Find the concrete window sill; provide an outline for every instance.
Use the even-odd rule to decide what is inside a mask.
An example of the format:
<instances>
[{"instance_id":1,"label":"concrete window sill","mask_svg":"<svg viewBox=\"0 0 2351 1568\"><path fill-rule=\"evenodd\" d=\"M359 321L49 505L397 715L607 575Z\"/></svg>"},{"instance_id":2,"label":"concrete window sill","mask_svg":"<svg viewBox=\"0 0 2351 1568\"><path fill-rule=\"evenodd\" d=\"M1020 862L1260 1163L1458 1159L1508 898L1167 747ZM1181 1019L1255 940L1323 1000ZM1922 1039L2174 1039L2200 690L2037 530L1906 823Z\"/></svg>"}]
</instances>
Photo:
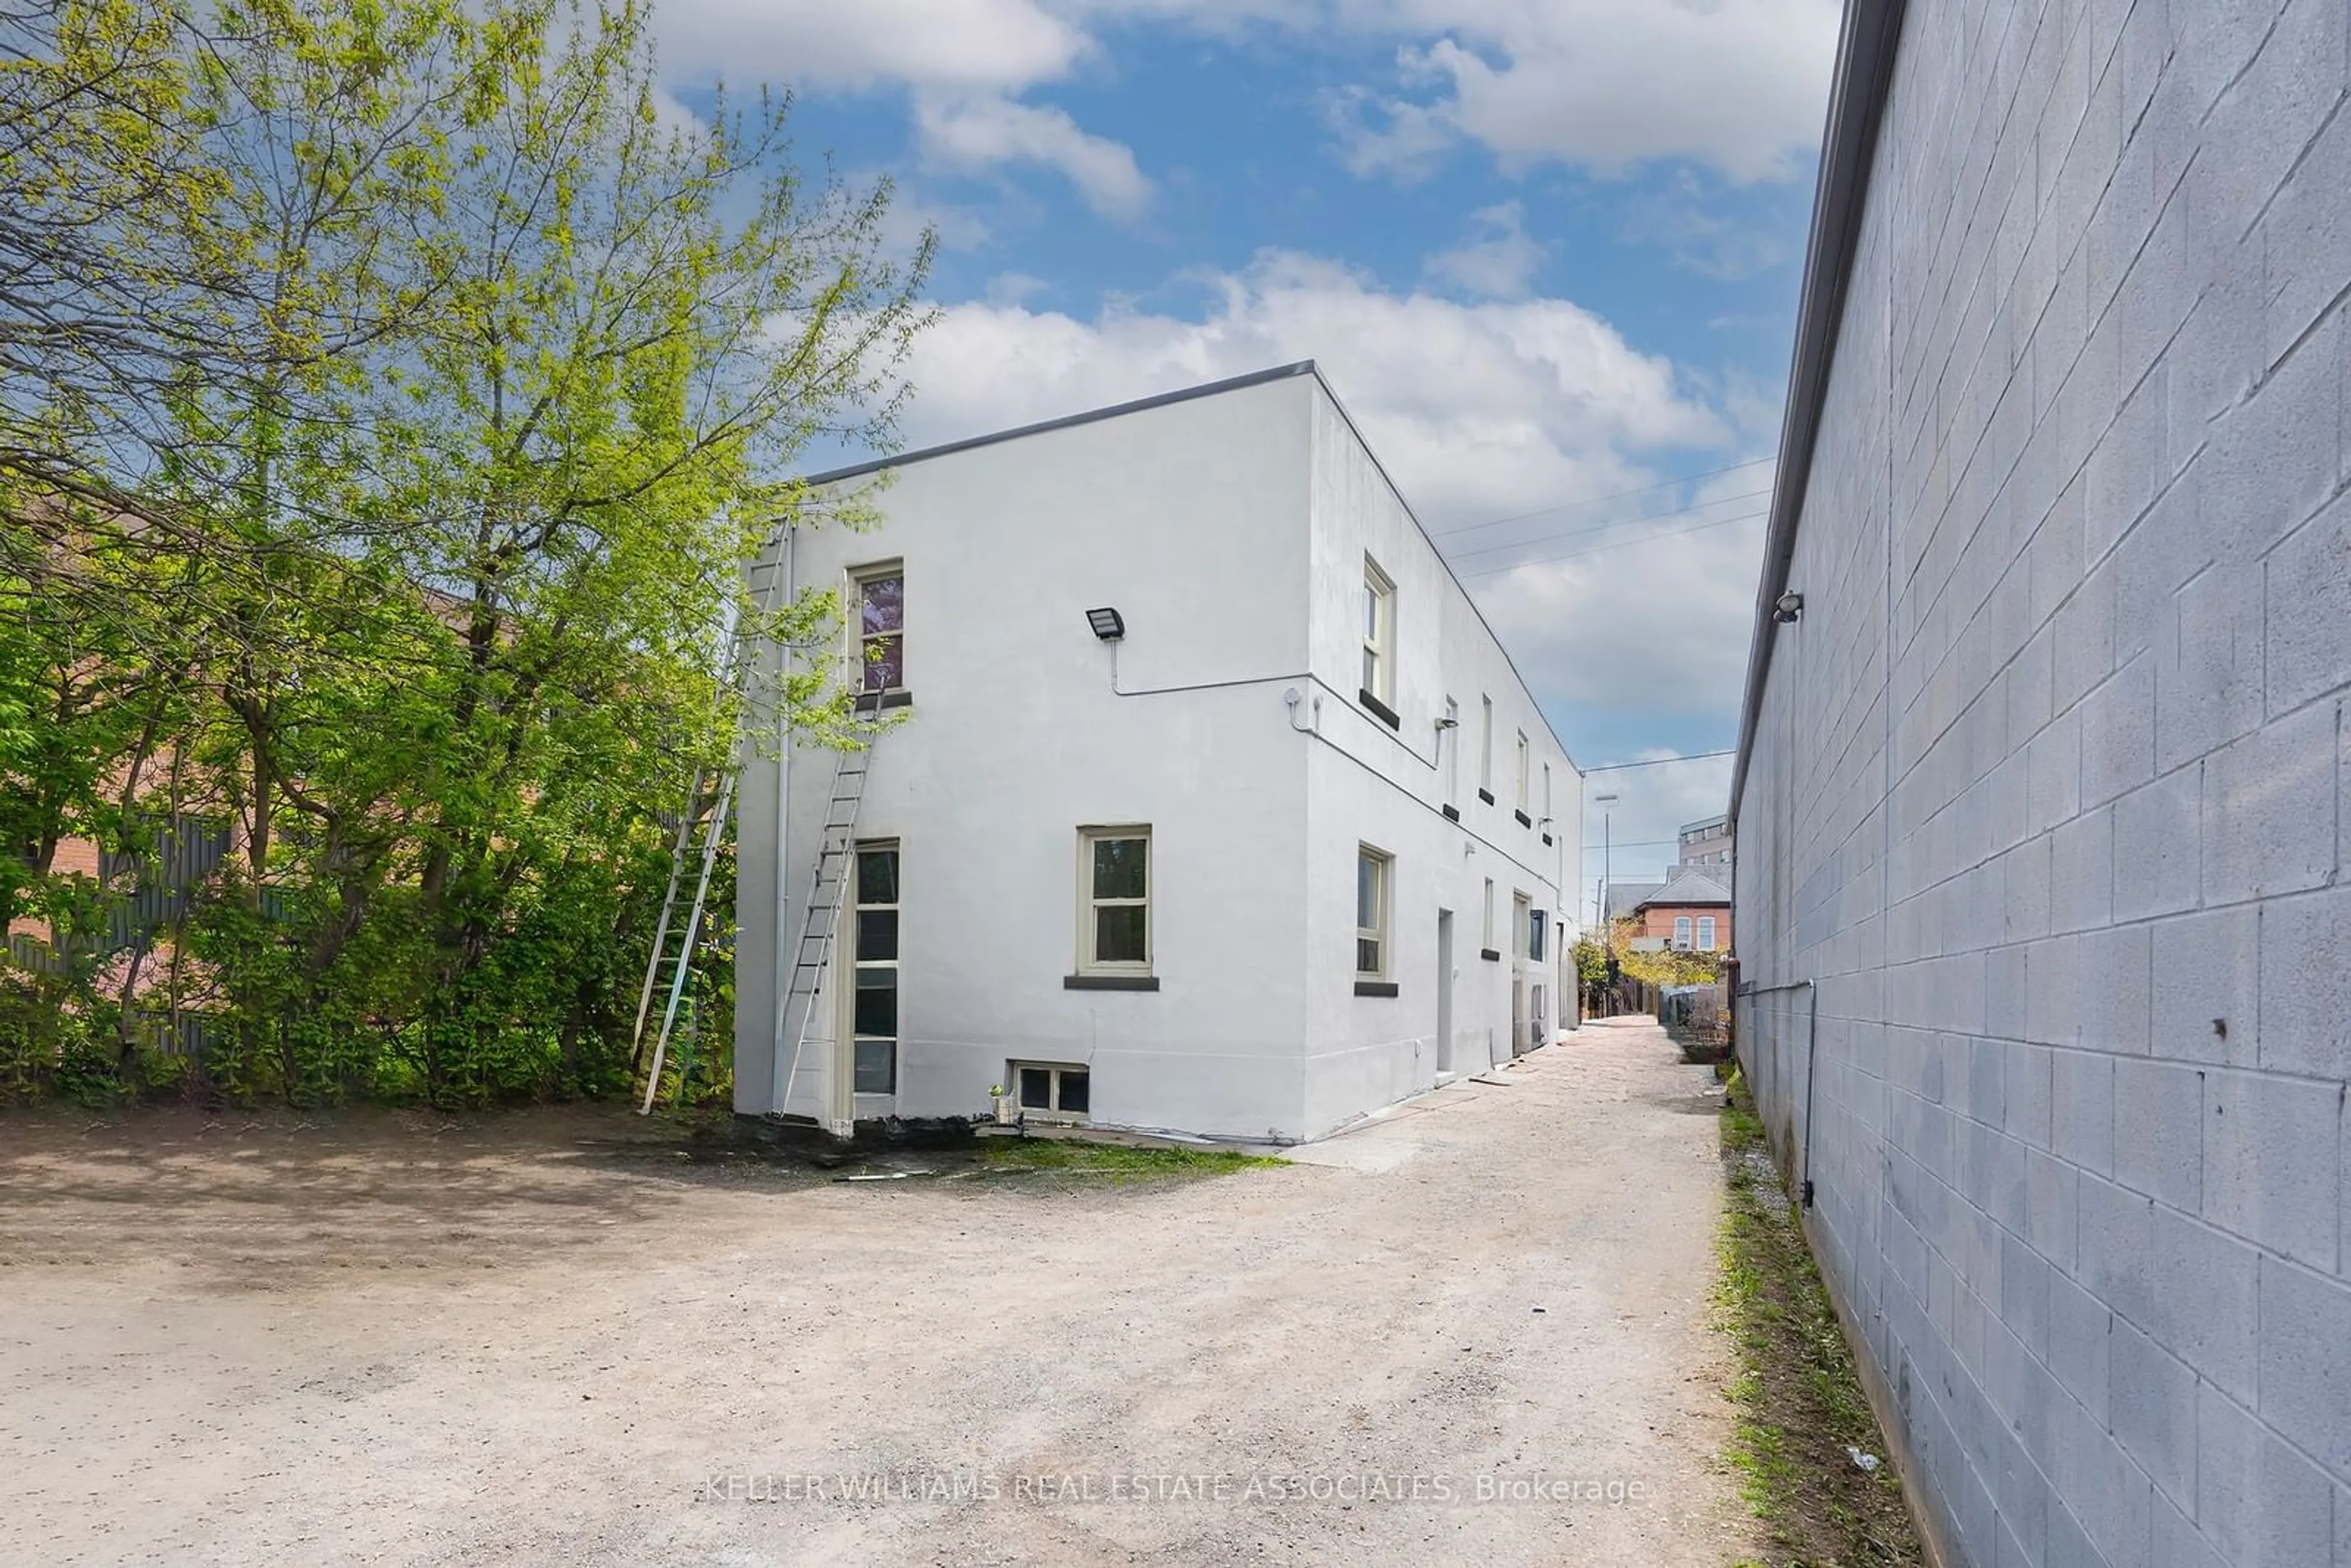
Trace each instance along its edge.
<instances>
[{"instance_id":1,"label":"concrete window sill","mask_svg":"<svg viewBox=\"0 0 2351 1568\"><path fill-rule=\"evenodd\" d=\"M909 707L913 700L910 690L894 690L883 692L862 694L853 700L853 711L868 713Z\"/></svg>"},{"instance_id":2,"label":"concrete window sill","mask_svg":"<svg viewBox=\"0 0 2351 1568\"><path fill-rule=\"evenodd\" d=\"M1484 948L1480 950L1480 957L1487 961L1499 961L1500 954L1498 950L1490 948Z\"/></svg>"},{"instance_id":3,"label":"concrete window sill","mask_svg":"<svg viewBox=\"0 0 2351 1568\"><path fill-rule=\"evenodd\" d=\"M1451 804L1446 804L1441 807L1442 814L1448 820L1458 823L1460 820L1460 813L1458 808Z\"/></svg>"},{"instance_id":4,"label":"concrete window sill","mask_svg":"<svg viewBox=\"0 0 2351 1568\"><path fill-rule=\"evenodd\" d=\"M1532 827L1532 820L1527 812L1522 810L1514 810L1513 816L1521 827Z\"/></svg>"},{"instance_id":5,"label":"concrete window sill","mask_svg":"<svg viewBox=\"0 0 2351 1568\"><path fill-rule=\"evenodd\" d=\"M1390 706L1368 690L1359 690L1359 701L1362 706L1393 729L1400 730L1400 717Z\"/></svg>"},{"instance_id":6,"label":"concrete window sill","mask_svg":"<svg viewBox=\"0 0 2351 1568\"><path fill-rule=\"evenodd\" d=\"M1495 798L1489 789L1480 788L1478 791L1479 799L1484 803L1489 805L1495 804Z\"/></svg>"},{"instance_id":7,"label":"concrete window sill","mask_svg":"<svg viewBox=\"0 0 2351 1568\"><path fill-rule=\"evenodd\" d=\"M1155 975L1071 975L1063 977L1064 989L1081 990L1155 992L1160 989L1160 979Z\"/></svg>"},{"instance_id":8,"label":"concrete window sill","mask_svg":"<svg viewBox=\"0 0 2351 1568\"><path fill-rule=\"evenodd\" d=\"M1396 982L1359 979L1354 982L1354 994L1358 997L1394 998L1399 995L1398 986Z\"/></svg>"}]
</instances>

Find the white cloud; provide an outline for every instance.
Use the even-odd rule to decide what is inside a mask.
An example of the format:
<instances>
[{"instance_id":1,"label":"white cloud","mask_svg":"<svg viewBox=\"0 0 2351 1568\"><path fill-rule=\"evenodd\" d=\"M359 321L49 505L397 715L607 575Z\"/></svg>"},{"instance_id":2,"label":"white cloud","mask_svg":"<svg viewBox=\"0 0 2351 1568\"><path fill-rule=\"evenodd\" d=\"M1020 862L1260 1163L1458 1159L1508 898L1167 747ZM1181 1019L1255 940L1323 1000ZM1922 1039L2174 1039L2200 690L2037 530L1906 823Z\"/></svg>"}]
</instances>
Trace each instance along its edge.
<instances>
[{"instance_id":1,"label":"white cloud","mask_svg":"<svg viewBox=\"0 0 2351 1568\"><path fill-rule=\"evenodd\" d=\"M1516 298L1527 295L1533 275L1546 256L1545 247L1524 233L1522 204L1513 201L1479 210L1473 214L1473 236L1454 248L1429 256L1424 265L1429 274L1453 282L1474 295L1496 298Z\"/></svg>"},{"instance_id":2,"label":"white cloud","mask_svg":"<svg viewBox=\"0 0 2351 1568\"><path fill-rule=\"evenodd\" d=\"M943 251L974 252L990 246L995 237L989 220L996 211L986 214L977 206L936 201L932 194L904 177L893 176L893 188L879 236L884 251L895 260L910 259L928 233ZM845 177L852 187L867 187L882 175L882 171L852 169Z\"/></svg>"},{"instance_id":3,"label":"white cloud","mask_svg":"<svg viewBox=\"0 0 2351 1568\"><path fill-rule=\"evenodd\" d=\"M1030 275L1015 271L1007 271L989 277L983 293L989 303L999 306L1017 306L1049 287L1045 281Z\"/></svg>"},{"instance_id":4,"label":"white cloud","mask_svg":"<svg viewBox=\"0 0 2351 1568\"><path fill-rule=\"evenodd\" d=\"M994 97L946 99L925 96L916 102L916 131L920 155L926 167L969 173L983 172L1007 163L1029 162L1050 167L1067 177L1092 208L1104 216L1132 221L1148 206L1153 184L1140 171L1132 152L1121 143L1083 132L1065 111Z\"/></svg>"},{"instance_id":5,"label":"white cloud","mask_svg":"<svg viewBox=\"0 0 2351 1568\"><path fill-rule=\"evenodd\" d=\"M1628 202L1621 233L1625 239L1660 246L1677 268L1717 281L1739 281L1790 260L1792 254L1778 226L1734 219L1709 204L1709 196L1698 182L1684 177L1664 191L1649 193Z\"/></svg>"},{"instance_id":6,"label":"white cloud","mask_svg":"<svg viewBox=\"0 0 2351 1568\"><path fill-rule=\"evenodd\" d=\"M694 110L666 87L657 87L652 98L654 126L664 135L682 135L690 141L698 141L705 132L705 123Z\"/></svg>"},{"instance_id":7,"label":"white cloud","mask_svg":"<svg viewBox=\"0 0 2351 1568\"><path fill-rule=\"evenodd\" d=\"M1360 86L1334 100L1343 158L1357 173L1387 172L1407 180L1426 175L1445 149L1467 138L1515 165L1555 161L1614 175L1654 161L1689 159L1740 183L1785 179L1799 173L1821 131L1838 24L1837 0L1328 0L1327 20L1353 33L1399 43L1395 80L1378 93ZM1219 20L1229 16L1234 1L1209 5Z\"/></svg>"},{"instance_id":8,"label":"white cloud","mask_svg":"<svg viewBox=\"0 0 2351 1568\"><path fill-rule=\"evenodd\" d=\"M1452 92L1437 103L1454 125L1506 158L1563 161L1614 173L1652 160L1688 158L1740 181L1788 178L1820 134L1838 20L1834 0L1722 0L1708 5L1635 0L1489 0L1415 58L1420 68L1447 79Z\"/></svg>"},{"instance_id":9,"label":"white cloud","mask_svg":"<svg viewBox=\"0 0 2351 1568\"><path fill-rule=\"evenodd\" d=\"M703 79L716 73L743 86L767 81L860 88L887 82L970 90L1015 90L1063 76L1092 44L1081 27L1036 0L664 0L653 12L665 73Z\"/></svg>"},{"instance_id":10,"label":"white cloud","mask_svg":"<svg viewBox=\"0 0 2351 1568\"><path fill-rule=\"evenodd\" d=\"M1309 357L1317 360L1421 515L1433 528L1643 484L1655 476L1640 455L1682 447L1713 448L1733 437L1720 416L1689 395L1667 361L1635 351L1605 322L1568 301L1545 298L1465 303L1422 292L1393 293L1339 264L1290 253L1266 253L1243 272L1203 277L1213 302L1197 319L1110 307L1092 320L985 301L950 306L914 346L907 437L918 444L1043 419Z\"/></svg>"},{"instance_id":11,"label":"white cloud","mask_svg":"<svg viewBox=\"0 0 2351 1568\"><path fill-rule=\"evenodd\" d=\"M1340 160L1351 173L1366 178L1384 174L1405 185L1416 184L1432 176L1460 139L1459 131L1441 110L1397 99L1382 99L1357 84L1324 96L1324 115L1337 138Z\"/></svg>"}]
</instances>

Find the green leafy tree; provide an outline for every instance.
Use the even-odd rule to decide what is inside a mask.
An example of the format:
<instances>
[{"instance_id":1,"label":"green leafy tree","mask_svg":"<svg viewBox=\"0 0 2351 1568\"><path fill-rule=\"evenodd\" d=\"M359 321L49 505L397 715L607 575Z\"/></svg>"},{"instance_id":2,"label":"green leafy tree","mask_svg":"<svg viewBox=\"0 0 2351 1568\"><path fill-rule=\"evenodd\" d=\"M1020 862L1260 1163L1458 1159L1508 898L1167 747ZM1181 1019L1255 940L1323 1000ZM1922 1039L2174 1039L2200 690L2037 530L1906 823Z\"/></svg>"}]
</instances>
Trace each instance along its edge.
<instances>
[{"instance_id":1,"label":"green leafy tree","mask_svg":"<svg viewBox=\"0 0 2351 1568\"><path fill-rule=\"evenodd\" d=\"M18 17L0 88L87 137L85 153L0 137L0 173L47 225L0 226L0 251L89 269L120 307L68 333L40 323L41 300L0 293L0 360L13 423L0 430L0 767L39 788L5 829L7 898L63 903L41 846L110 831L126 849L157 812L200 806L233 818L237 848L186 917L138 949L169 947L170 1003L202 1006L223 1027L205 1074L235 1094L417 1093L449 1102L601 1091L617 1081L675 805L725 760L748 700L767 730L840 731L848 695L815 664L741 695L715 674L727 632L807 645L830 636L839 607L829 593L758 603L743 591L744 560L787 528L826 522L789 473L814 440L890 441L928 248L894 264L880 244L886 192L801 177L778 99L677 128L661 113L644 12L632 5L225 0L201 12L107 0ZM64 1011L99 1021L103 985L129 1009L140 993L118 960ZM126 189L97 166L145 150L155 172ZM726 919L701 956L724 998Z\"/></svg>"}]
</instances>

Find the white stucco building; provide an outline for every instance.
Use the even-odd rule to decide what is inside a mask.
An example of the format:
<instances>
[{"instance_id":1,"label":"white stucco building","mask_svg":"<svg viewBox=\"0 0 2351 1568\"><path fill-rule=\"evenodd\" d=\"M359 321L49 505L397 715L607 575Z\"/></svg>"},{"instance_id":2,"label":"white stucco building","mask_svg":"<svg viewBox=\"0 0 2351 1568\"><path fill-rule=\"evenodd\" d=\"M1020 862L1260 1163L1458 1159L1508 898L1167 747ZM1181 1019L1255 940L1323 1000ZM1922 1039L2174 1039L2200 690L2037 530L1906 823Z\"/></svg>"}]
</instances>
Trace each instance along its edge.
<instances>
[{"instance_id":1,"label":"white stucco building","mask_svg":"<svg viewBox=\"0 0 2351 1568\"><path fill-rule=\"evenodd\" d=\"M874 527L799 530L785 568L793 585L840 584L873 706L904 714L868 753L846 894L810 897L839 754L805 744L746 768L740 802L736 1108L846 1132L855 1124L988 1116L998 1084L1039 1115L1255 1141L1300 1141L1552 1038L1581 841L1582 780L1510 660L1311 362L818 476L819 485L876 489ZM835 936L822 970L800 969L810 903Z\"/></svg>"}]
</instances>

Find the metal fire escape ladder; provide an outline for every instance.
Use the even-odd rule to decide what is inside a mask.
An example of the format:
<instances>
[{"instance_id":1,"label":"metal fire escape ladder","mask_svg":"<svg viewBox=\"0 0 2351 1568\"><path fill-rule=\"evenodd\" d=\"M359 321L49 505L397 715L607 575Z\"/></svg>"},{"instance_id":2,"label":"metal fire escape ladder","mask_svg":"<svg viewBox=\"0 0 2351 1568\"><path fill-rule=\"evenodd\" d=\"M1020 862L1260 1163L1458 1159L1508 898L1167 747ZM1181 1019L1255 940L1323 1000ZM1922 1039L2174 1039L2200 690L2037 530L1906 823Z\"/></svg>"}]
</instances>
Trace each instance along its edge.
<instances>
[{"instance_id":1,"label":"metal fire escape ladder","mask_svg":"<svg viewBox=\"0 0 2351 1568\"><path fill-rule=\"evenodd\" d=\"M655 1036L639 1113L649 1113L656 1098L669 1045L687 985L716 864L733 808L747 736L739 732L727 760L714 779L709 769L697 769L686 796L643 984L632 1040L633 1067L643 1063L643 1040L653 997L667 975L666 998ZM756 628L747 632L738 614L729 621L716 664L724 696L740 705L757 653ZM763 619L773 612L785 584L784 551L780 542L766 560L755 561L747 573L746 589ZM716 795L703 829L692 897L681 921L678 915L695 826L707 790L715 782Z\"/></svg>"},{"instance_id":2,"label":"metal fire escape ladder","mask_svg":"<svg viewBox=\"0 0 2351 1568\"><path fill-rule=\"evenodd\" d=\"M778 1110L788 1104L799 1058L811 1031L818 997L831 962L841 912L848 897L854 871L855 831L869 770L871 736L838 753L816 862L803 907L803 923L786 989L778 1000L775 1019L776 1056L779 1057L787 1032L792 1040L789 1056L773 1087Z\"/></svg>"}]
</instances>

